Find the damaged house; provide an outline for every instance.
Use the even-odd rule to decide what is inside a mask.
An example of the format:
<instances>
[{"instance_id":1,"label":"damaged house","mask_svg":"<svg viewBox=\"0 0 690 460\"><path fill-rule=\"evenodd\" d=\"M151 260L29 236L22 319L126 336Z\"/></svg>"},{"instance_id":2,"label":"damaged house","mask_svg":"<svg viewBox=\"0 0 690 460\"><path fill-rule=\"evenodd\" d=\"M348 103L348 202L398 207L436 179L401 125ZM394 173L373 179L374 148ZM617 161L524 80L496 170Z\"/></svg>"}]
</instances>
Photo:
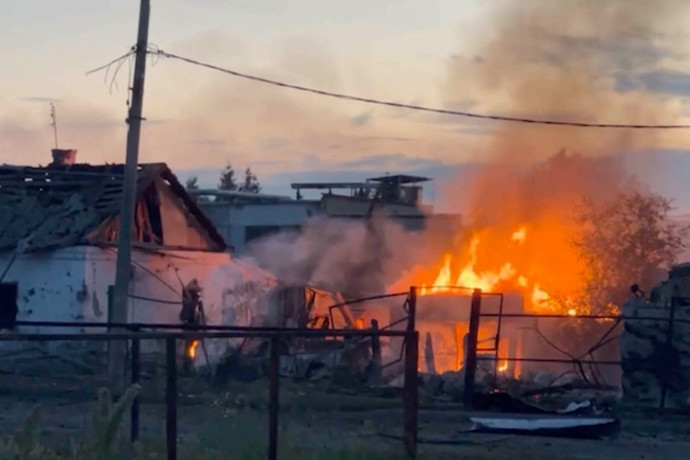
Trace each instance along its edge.
<instances>
[{"instance_id":1,"label":"damaged house","mask_svg":"<svg viewBox=\"0 0 690 460\"><path fill-rule=\"evenodd\" d=\"M91 165L74 163L75 151L55 150L53 163L46 167L0 166L0 205L3 217L0 223L0 327L25 332L48 332L45 328L16 325L16 321L62 321L107 322L110 314L108 299L115 277L121 196L124 174L124 165ZM262 312L260 300L276 283L269 273L231 256L222 237L164 163L142 164L138 169L137 195L128 308L128 322L178 324L183 286L195 279L202 288L206 323L247 326L255 323ZM70 328L62 332L80 332L81 328Z\"/></svg>"}]
</instances>

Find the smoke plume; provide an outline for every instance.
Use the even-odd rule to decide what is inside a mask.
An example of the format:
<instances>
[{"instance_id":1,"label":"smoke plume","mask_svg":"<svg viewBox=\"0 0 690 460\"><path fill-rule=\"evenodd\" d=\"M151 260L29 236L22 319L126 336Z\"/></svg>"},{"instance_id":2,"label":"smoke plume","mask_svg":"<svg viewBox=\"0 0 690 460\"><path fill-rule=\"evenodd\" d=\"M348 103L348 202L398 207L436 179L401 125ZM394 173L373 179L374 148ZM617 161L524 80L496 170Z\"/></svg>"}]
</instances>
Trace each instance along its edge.
<instances>
[{"instance_id":1,"label":"smoke plume","mask_svg":"<svg viewBox=\"0 0 690 460\"><path fill-rule=\"evenodd\" d=\"M259 240L251 245L249 255L262 266L275 274L282 283L289 285L312 285L319 288L343 293L347 296L352 297L381 294L400 274L400 269L419 256L421 236L407 233L401 226L381 216L375 216L370 221L362 220L316 219L307 223L299 233L285 232Z\"/></svg>"},{"instance_id":2,"label":"smoke plume","mask_svg":"<svg viewBox=\"0 0 690 460\"><path fill-rule=\"evenodd\" d=\"M384 233L383 244L371 251L371 234L364 223L319 222L308 225L300 235L283 235L262 241L254 247L253 256L289 282L307 282L360 291L374 291L385 282L390 287L421 280L432 282L443 252L463 253L471 233L482 233L485 241L478 247L477 270L498 268L509 251L503 244L518 227L527 225L529 254L520 267L532 277L544 276L557 291L577 287L582 268L570 243L576 230L572 221L576 206L582 199L605 200L622 190L640 187L640 182L626 174L625 153L677 145L678 132L613 129L605 130L504 123L497 125L483 151L486 168L472 180L459 180L446 188L446 202L457 202L456 212L461 213L470 231L456 233L455 244L448 244L447 230L436 226L421 235L411 235L389 222L378 222ZM448 106L464 102L477 112L506 114L536 118L607 123L679 123L682 106L680 99L645 90L638 76L678 64L684 55L674 44L690 5L679 0L659 2L633 1L499 1L477 28L474 51L451 57L442 91ZM554 270L563 275L556 281Z\"/></svg>"}]
</instances>

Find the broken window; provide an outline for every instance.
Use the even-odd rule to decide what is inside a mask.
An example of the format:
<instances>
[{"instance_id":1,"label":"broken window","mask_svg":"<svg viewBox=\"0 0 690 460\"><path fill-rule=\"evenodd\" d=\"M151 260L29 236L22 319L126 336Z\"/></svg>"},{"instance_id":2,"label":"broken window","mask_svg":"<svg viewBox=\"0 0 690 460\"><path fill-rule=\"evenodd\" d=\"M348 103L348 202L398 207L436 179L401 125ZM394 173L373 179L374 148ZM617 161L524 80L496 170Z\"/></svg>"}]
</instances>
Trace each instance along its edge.
<instances>
[{"instance_id":1,"label":"broken window","mask_svg":"<svg viewBox=\"0 0 690 460\"><path fill-rule=\"evenodd\" d=\"M0 329L13 329L15 325L18 311L17 300L18 287L17 283L0 283Z\"/></svg>"}]
</instances>

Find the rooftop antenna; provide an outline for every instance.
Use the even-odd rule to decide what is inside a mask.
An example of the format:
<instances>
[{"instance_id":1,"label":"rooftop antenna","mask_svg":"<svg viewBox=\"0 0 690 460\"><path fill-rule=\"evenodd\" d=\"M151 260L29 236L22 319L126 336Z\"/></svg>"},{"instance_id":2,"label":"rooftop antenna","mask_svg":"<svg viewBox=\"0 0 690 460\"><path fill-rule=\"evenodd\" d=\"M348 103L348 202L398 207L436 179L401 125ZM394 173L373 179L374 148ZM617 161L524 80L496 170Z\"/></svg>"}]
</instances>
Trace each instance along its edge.
<instances>
[{"instance_id":1,"label":"rooftop antenna","mask_svg":"<svg viewBox=\"0 0 690 460\"><path fill-rule=\"evenodd\" d=\"M57 121L56 112L55 108L54 103L51 102L50 104L51 110L50 108L51 124L52 128L53 126L54 136L55 147L57 150L58 146L58 140Z\"/></svg>"}]
</instances>

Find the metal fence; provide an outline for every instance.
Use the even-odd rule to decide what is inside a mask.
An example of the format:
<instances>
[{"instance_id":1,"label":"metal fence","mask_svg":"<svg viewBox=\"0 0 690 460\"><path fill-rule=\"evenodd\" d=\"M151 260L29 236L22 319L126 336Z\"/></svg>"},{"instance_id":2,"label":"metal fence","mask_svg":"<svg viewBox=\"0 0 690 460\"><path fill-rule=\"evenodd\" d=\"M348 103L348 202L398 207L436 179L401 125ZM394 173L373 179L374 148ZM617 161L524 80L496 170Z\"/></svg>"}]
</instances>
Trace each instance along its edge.
<instances>
[{"instance_id":1,"label":"metal fence","mask_svg":"<svg viewBox=\"0 0 690 460\"><path fill-rule=\"evenodd\" d=\"M278 453L278 430L280 387L279 381L280 343L287 338L329 338L342 337L370 339L374 345L382 337L403 337L404 361L403 412L403 445L408 456L415 457L417 452L417 426L418 392L417 352L418 334L414 329L413 322L409 320L406 330L333 330L287 329L220 326L200 326L193 331L180 331L180 325L160 324L113 324L72 322L42 322L20 321L15 325L42 328L111 328L110 332L78 333L28 333L16 332L0 335L0 342L109 341L121 340L130 342L131 357L129 361L131 384L139 383L141 370L140 345L142 340L165 340L166 384L165 394L166 406L166 442L168 459L177 459L178 397L178 372L177 341L238 338L247 339L264 339L270 342L270 355L268 367L269 390L268 413L268 447L267 458L276 460ZM131 406L130 437L133 442L139 438L140 401L137 397ZM412 301L410 311L414 312L414 301Z\"/></svg>"},{"instance_id":2,"label":"metal fence","mask_svg":"<svg viewBox=\"0 0 690 460\"><path fill-rule=\"evenodd\" d=\"M482 296L487 294L476 289L472 291L472 299L469 324L469 331L463 399L464 407L472 408L476 382L475 381L477 361L490 361L494 363L494 371L493 380L495 389L497 378L497 366L499 361L514 362L555 363L569 364L578 367L582 375L586 375L582 366L622 366L623 360L596 360L593 353L607 345L617 338L610 336L622 321L634 322L639 321L668 321L668 327L666 333L666 345L670 346L673 340L674 324L678 323L689 324L690 320L676 317L676 310L681 305L690 305L690 298L680 297L671 297L668 317L650 316L603 315L504 313L502 300L498 313L492 313L482 312ZM526 356L515 357L499 356L498 352L501 335L501 325L504 318L536 319L559 319L565 321L582 320L605 321L614 322L589 349L581 355L575 356L555 345L542 335L542 339L548 343L556 350L565 357L560 359L556 358L541 358ZM496 352L494 356L478 356L478 352L486 351L478 348L477 339L481 318L494 318L497 322L497 331L494 348L487 350ZM667 382L662 380L662 392L659 403L659 408L664 410L668 389Z\"/></svg>"},{"instance_id":3,"label":"metal fence","mask_svg":"<svg viewBox=\"0 0 690 460\"><path fill-rule=\"evenodd\" d=\"M371 339L372 355L375 361L377 345L380 360L380 337L404 338L399 361L403 362L404 374L403 397L403 441L406 454L414 458L417 452L418 402L418 352L419 334L416 328L418 287L411 287L408 293L398 293L353 301L358 302L405 295L404 318L380 329L374 324L372 329L323 330L218 326L211 325L199 326L194 330L181 330L179 324L154 324L17 321L16 327L63 328L103 329L108 328L108 332L66 333L53 332L39 333L14 332L0 335L0 342L15 341L50 342L57 341L129 341L131 353L129 374L133 383L139 383L141 370L140 345L142 340L165 340L166 398L166 439L168 458L175 459L177 454L178 389L176 344L181 341L212 339L263 339L270 343L268 372L269 384L268 409L268 459L276 459L278 451L278 430L280 387L279 381L280 343L287 338L336 338ZM621 365L620 359L607 361L578 357L569 357L561 359L546 359L527 356L512 357L500 355L501 322L506 318L558 319L567 320L607 320L615 322L592 348L589 353L613 340L611 333L621 321L669 320L668 341L672 340L674 323L688 323L690 320L675 318L674 311L681 302L687 303L689 299L673 298L669 318L613 315L578 315L505 313L503 309L503 295L498 293L484 293L479 290L455 286L451 289L471 292L468 339L465 363L463 402L466 408L472 409L475 390L477 363L484 360L494 361L494 383L496 379L496 365L499 361L562 363L576 365ZM494 318L497 323L494 347L489 349L477 348L481 318ZM131 408L131 440L139 438L140 403L137 398ZM498 313L482 311L482 297L497 296L499 300ZM492 351L493 356L480 356L477 352ZM394 330L393 325L404 325L404 330Z\"/></svg>"}]
</instances>

